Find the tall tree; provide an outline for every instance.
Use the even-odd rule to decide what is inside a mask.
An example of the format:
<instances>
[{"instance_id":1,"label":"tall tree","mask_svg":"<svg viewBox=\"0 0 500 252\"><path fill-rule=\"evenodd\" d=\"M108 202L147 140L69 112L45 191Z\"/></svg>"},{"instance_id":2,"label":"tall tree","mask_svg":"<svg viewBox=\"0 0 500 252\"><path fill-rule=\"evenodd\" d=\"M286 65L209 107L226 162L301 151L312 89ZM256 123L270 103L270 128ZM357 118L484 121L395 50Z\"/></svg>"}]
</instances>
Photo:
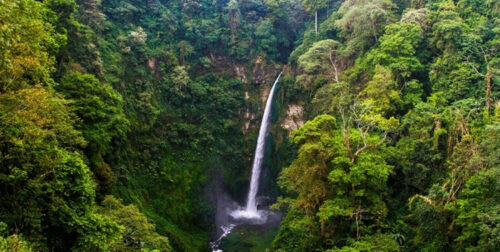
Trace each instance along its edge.
<instances>
[{"instance_id":1,"label":"tall tree","mask_svg":"<svg viewBox=\"0 0 500 252\"><path fill-rule=\"evenodd\" d=\"M385 26L393 21L394 17L393 10L395 6L390 0L348 0L343 2L337 13L343 16L334 23L342 31L341 36L347 41L346 46L346 54L349 56L356 56L362 53L370 46L377 42L380 35L383 31Z\"/></svg>"},{"instance_id":2,"label":"tall tree","mask_svg":"<svg viewBox=\"0 0 500 252\"><path fill-rule=\"evenodd\" d=\"M327 72L332 78L335 82L339 82L339 76L340 72L344 66L343 59L340 52L340 43L331 39L327 39L316 42L310 47L308 51L299 57L298 62L300 67L304 69L307 73L314 74L320 72Z\"/></svg>"},{"instance_id":3,"label":"tall tree","mask_svg":"<svg viewBox=\"0 0 500 252\"><path fill-rule=\"evenodd\" d=\"M353 237L357 240L361 239L363 226L368 225L374 220L384 217L386 210L380 194L385 190L388 177L392 167L386 163L382 155L385 151L384 139L371 132L371 127L361 126L361 122L357 122L357 128L343 127L338 130L334 116L322 115L317 117L292 133L292 139L295 143L300 145L298 156L280 175L279 182L287 191L297 193L296 198L289 198L282 201L290 204L291 212L298 211L320 223L320 236L324 239L330 237L335 243L347 237ZM353 224L349 228L349 223Z\"/></svg>"},{"instance_id":4,"label":"tall tree","mask_svg":"<svg viewBox=\"0 0 500 252\"><path fill-rule=\"evenodd\" d=\"M488 30L488 26L493 25L484 21L475 28L473 33L466 34L462 41L463 53L463 57L468 64L474 71L477 74L483 78L484 82L484 89L485 111L488 118L493 108L492 91L494 88L495 80L500 72L500 64L497 64L500 60L498 56L500 49L500 31L492 35Z\"/></svg>"},{"instance_id":5,"label":"tall tree","mask_svg":"<svg viewBox=\"0 0 500 252\"><path fill-rule=\"evenodd\" d=\"M109 192L113 177L110 165L105 160L105 156L111 152L112 148L112 142L123 142L129 129L129 122L126 118L123 109L123 101L121 96L108 84L102 83L92 75L88 74L82 74L75 72L70 72L63 76L61 82L56 88L66 99L71 100L69 106L81 120L76 124L76 128L81 131L83 136L87 142L85 150L90 162L90 165L99 182L99 192Z\"/></svg>"},{"instance_id":6,"label":"tall tree","mask_svg":"<svg viewBox=\"0 0 500 252\"><path fill-rule=\"evenodd\" d=\"M50 75L53 71L53 65L54 59L48 53L56 50L59 46L53 36L55 33L53 26L44 21L44 9L41 2L29 0L8 0L0 2L0 9L2 10L0 14L0 91L4 92L11 89L17 89L36 84L50 84Z\"/></svg>"},{"instance_id":7,"label":"tall tree","mask_svg":"<svg viewBox=\"0 0 500 252\"><path fill-rule=\"evenodd\" d=\"M81 154L76 151L77 147L86 144L81 134L73 128L74 118L66 106L66 101L52 95L41 87L34 87L0 95L0 170L0 219L8 224L10 233L22 232L38 250L65 250L69 248L90 249L106 249L109 243L116 238L120 229L114 222L95 213L94 199L95 195L95 187L90 170L84 163Z\"/></svg>"},{"instance_id":8,"label":"tall tree","mask_svg":"<svg viewBox=\"0 0 500 252\"><path fill-rule=\"evenodd\" d=\"M149 222L148 218L143 214L139 210L136 206L131 204L126 206L120 200L108 195L105 198L102 203L102 207L99 208L99 212L115 221L124 227L124 228L121 234L121 240L118 240L111 244L110 248L115 251L126 251L149 250L159 250L167 252L172 251L172 248L167 237L162 236L155 232L155 225Z\"/></svg>"},{"instance_id":9,"label":"tall tree","mask_svg":"<svg viewBox=\"0 0 500 252\"><path fill-rule=\"evenodd\" d=\"M326 7L327 1L328 0L301 0L303 5L306 9L307 12L314 12L314 15L315 33L318 34L318 10L322 8Z\"/></svg>"}]
</instances>

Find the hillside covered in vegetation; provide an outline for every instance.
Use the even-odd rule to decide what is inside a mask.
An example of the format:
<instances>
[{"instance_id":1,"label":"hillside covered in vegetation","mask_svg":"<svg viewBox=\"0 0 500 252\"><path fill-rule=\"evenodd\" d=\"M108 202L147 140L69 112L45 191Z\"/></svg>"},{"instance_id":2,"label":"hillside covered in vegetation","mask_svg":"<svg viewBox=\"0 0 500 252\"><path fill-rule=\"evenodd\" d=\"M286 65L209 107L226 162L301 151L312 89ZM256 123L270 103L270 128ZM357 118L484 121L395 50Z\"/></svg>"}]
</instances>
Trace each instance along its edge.
<instances>
[{"instance_id":1,"label":"hillside covered in vegetation","mask_svg":"<svg viewBox=\"0 0 500 252\"><path fill-rule=\"evenodd\" d=\"M283 72L273 104L270 132L259 193L268 196L274 210L284 215L279 226L248 251L346 251L497 251L500 247L500 2L493 0L56 0L0 0L0 251L210 251L209 241L214 241L217 187L242 205L248 191L253 155L265 102L276 75Z\"/></svg>"}]
</instances>

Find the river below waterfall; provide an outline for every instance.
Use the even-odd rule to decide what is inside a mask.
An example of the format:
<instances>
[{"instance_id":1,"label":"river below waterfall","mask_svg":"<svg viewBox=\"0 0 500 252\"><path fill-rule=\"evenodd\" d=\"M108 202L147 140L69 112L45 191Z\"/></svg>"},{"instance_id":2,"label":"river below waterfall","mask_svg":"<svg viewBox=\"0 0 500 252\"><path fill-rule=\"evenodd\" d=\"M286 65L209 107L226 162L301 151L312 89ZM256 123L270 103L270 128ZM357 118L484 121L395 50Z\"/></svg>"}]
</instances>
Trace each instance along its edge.
<instances>
[{"instance_id":1,"label":"river below waterfall","mask_svg":"<svg viewBox=\"0 0 500 252\"><path fill-rule=\"evenodd\" d=\"M241 252L262 252L271 247L272 242L274 238L278 232L280 222L275 222L273 223L268 223L265 225L245 225L239 226L233 229L231 233L222 240L219 245L219 249L226 252L236 251Z\"/></svg>"}]
</instances>

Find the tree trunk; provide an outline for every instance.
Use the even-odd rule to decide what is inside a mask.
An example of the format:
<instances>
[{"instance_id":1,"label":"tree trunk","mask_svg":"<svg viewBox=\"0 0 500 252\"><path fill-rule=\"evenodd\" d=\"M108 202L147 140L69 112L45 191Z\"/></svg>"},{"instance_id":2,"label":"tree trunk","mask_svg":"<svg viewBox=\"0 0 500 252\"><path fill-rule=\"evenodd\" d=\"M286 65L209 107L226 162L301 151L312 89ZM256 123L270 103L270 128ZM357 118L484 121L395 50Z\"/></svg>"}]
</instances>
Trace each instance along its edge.
<instances>
[{"instance_id":1,"label":"tree trunk","mask_svg":"<svg viewBox=\"0 0 500 252\"><path fill-rule=\"evenodd\" d=\"M315 10L315 34L319 33L318 32L318 12L319 11Z\"/></svg>"},{"instance_id":2,"label":"tree trunk","mask_svg":"<svg viewBox=\"0 0 500 252\"><path fill-rule=\"evenodd\" d=\"M489 64L487 64L487 71L485 77L485 89L486 87L485 94L485 104L487 112L488 118L489 116L491 105L491 70Z\"/></svg>"},{"instance_id":3,"label":"tree trunk","mask_svg":"<svg viewBox=\"0 0 500 252\"><path fill-rule=\"evenodd\" d=\"M355 215L356 225L356 240L359 241L359 218L360 220L359 215L359 214L357 211Z\"/></svg>"},{"instance_id":4,"label":"tree trunk","mask_svg":"<svg viewBox=\"0 0 500 252\"><path fill-rule=\"evenodd\" d=\"M338 75L338 70L337 68L336 61L334 61L332 56L330 53L329 58L330 62L333 68L334 72L335 81L338 83L339 82Z\"/></svg>"},{"instance_id":5,"label":"tree trunk","mask_svg":"<svg viewBox=\"0 0 500 252\"><path fill-rule=\"evenodd\" d=\"M348 155L351 159L352 161L353 157L352 152L350 144L349 132L350 128L348 125L347 128L348 129L344 129L345 133L344 131L344 144L346 147L348 154Z\"/></svg>"}]
</instances>

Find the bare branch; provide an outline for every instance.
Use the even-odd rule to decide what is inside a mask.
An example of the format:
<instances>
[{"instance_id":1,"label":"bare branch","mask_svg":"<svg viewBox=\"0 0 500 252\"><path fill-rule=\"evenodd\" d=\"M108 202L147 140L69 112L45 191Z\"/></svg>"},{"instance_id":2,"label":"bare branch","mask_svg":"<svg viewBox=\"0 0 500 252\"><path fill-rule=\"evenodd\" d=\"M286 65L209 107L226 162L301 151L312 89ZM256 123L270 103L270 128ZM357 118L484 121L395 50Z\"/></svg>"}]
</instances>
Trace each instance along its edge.
<instances>
[{"instance_id":1,"label":"bare branch","mask_svg":"<svg viewBox=\"0 0 500 252\"><path fill-rule=\"evenodd\" d=\"M485 77L485 75L480 72L472 62L470 62L469 57L465 56L464 57L469 65L470 65L475 72L482 77Z\"/></svg>"},{"instance_id":2,"label":"bare branch","mask_svg":"<svg viewBox=\"0 0 500 252\"><path fill-rule=\"evenodd\" d=\"M387 137L388 133L387 130L384 134L384 137L380 141L375 144L368 145L365 141L365 144L362 148L361 148L356 151L353 157L352 161L361 153L367 149L372 148L378 147L379 146L383 143L384 143ZM366 140L362 140L364 141Z\"/></svg>"}]
</instances>

